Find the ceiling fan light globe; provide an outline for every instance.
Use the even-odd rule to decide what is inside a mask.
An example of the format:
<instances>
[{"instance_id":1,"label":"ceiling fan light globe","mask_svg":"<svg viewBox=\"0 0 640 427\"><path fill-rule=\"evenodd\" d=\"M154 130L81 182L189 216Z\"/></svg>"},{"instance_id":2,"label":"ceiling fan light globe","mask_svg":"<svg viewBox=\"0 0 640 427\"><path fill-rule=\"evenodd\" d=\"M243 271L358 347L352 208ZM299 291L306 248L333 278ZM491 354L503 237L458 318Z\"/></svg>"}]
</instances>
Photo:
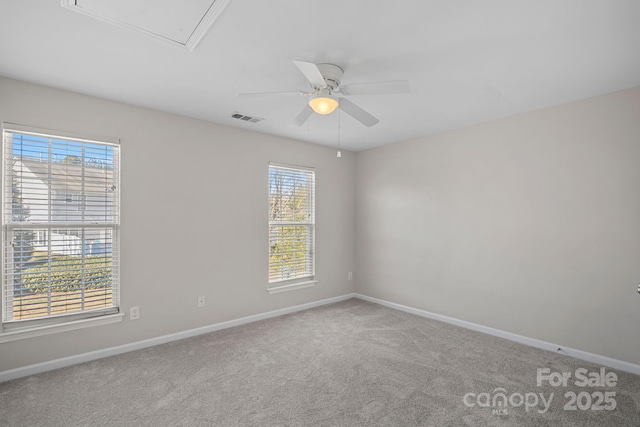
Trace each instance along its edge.
<instances>
[{"instance_id":1,"label":"ceiling fan light globe","mask_svg":"<svg viewBox=\"0 0 640 427\"><path fill-rule=\"evenodd\" d=\"M323 96L319 96L309 99L309 105L316 113L325 115L331 113L339 106L339 102L335 98Z\"/></svg>"}]
</instances>

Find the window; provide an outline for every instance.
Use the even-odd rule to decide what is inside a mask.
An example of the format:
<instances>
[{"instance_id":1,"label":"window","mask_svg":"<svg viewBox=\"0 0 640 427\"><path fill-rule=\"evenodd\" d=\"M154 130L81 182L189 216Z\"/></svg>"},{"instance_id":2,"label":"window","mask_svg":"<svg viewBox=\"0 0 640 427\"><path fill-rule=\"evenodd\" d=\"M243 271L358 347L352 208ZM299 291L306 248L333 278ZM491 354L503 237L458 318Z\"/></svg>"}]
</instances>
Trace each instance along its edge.
<instances>
[{"instance_id":1,"label":"window","mask_svg":"<svg viewBox=\"0 0 640 427\"><path fill-rule=\"evenodd\" d=\"M67 193L62 195L64 200L69 206L73 206L73 209L77 210L81 209L85 209L84 208L86 202L85 197L85 195L81 194Z\"/></svg>"},{"instance_id":2,"label":"window","mask_svg":"<svg viewBox=\"0 0 640 427\"><path fill-rule=\"evenodd\" d=\"M315 175L314 170L307 168L270 164L269 169L269 281L271 285L297 281L314 280L314 261L315 217L314 207Z\"/></svg>"},{"instance_id":3,"label":"window","mask_svg":"<svg viewBox=\"0 0 640 427\"><path fill-rule=\"evenodd\" d=\"M100 141L57 135L20 126L5 124L3 131L3 221L2 332L53 324L118 313L119 295L119 259L118 248L119 226L119 195L120 149L117 141Z\"/></svg>"}]
</instances>

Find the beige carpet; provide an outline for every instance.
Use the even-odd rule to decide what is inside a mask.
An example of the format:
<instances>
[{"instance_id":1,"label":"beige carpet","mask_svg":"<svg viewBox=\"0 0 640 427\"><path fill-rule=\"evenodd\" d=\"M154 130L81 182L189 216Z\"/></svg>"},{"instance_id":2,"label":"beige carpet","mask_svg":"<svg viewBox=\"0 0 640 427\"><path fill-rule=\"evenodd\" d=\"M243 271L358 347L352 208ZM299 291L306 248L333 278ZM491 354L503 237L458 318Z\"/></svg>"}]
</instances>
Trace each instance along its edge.
<instances>
[{"instance_id":1,"label":"beige carpet","mask_svg":"<svg viewBox=\"0 0 640 427\"><path fill-rule=\"evenodd\" d=\"M577 369L584 368L587 376L601 373L599 366L355 299L296 313L0 384L0 426L422 426L640 426L640 377L615 370L617 385L586 387L575 386ZM553 378L565 371L573 374L565 386L537 385L537 370L547 368ZM577 396L573 406L571 392Z\"/></svg>"}]
</instances>

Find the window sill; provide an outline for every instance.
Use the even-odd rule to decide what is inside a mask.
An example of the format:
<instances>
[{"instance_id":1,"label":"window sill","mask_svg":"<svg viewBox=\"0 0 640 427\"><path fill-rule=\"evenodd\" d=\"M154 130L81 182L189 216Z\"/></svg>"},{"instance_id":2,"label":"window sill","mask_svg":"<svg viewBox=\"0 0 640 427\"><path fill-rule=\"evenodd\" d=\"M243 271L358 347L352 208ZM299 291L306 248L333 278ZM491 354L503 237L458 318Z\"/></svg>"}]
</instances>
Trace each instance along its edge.
<instances>
[{"instance_id":1,"label":"window sill","mask_svg":"<svg viewBox=\"0 0 640 427\"><path fill-rule=\"evenodd\" d=\"M33 328L17 330L3 333L0 333L0 343L4 343L19 340L52 334L68 331L120 322L121 322L124 316L124 313L117 313L119 314L114 314L79 320L58 324L34 327Z\"/></svg>"},{"instance_id":2,"label":"window sill","mask_svg":"<svg viewBox=\"0 0 640 427\"><path fill-rule=\"evenodd\" d=\"M318 280L307 280L309 281L298 282L290 284L283 285L271 287L266 290L270 294L285 292L294 290L306 288L315 286Z\"/></svg>"}]
</instances>

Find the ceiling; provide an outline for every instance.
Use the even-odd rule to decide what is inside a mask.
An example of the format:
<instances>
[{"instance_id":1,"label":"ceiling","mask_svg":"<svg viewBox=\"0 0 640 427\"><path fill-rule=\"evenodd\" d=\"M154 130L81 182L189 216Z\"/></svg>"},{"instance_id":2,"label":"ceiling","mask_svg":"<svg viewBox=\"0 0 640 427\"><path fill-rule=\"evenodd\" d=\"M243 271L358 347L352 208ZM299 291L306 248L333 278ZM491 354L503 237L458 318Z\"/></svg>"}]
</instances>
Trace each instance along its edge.
<instances>
[{"instance_id":1,"label":"ceiling","mask_svg":"<svg viewBox=\"0 0 640 427\"><path fill-rule=\"evenodd\" d=\"M232 0L193 50L63 8L58 0L0 1L0 75L260 132L356 151L431 134L640 85L640 2L636 0L439 0L388 1L366 0L325 0L319 3L294 0ZM336 64L344 69L343 84L407 79L412 89L410 94L352 96L348 98L381 120L377 125L368 128L342 112L323 116L315 114L302 127L289 127L308 99L297 95L243 98L236 95L246 92L309 90L308 82L291 60ZM265 119L254 124L231 117L234 112Z\"/></svg>"}]
</instances>

